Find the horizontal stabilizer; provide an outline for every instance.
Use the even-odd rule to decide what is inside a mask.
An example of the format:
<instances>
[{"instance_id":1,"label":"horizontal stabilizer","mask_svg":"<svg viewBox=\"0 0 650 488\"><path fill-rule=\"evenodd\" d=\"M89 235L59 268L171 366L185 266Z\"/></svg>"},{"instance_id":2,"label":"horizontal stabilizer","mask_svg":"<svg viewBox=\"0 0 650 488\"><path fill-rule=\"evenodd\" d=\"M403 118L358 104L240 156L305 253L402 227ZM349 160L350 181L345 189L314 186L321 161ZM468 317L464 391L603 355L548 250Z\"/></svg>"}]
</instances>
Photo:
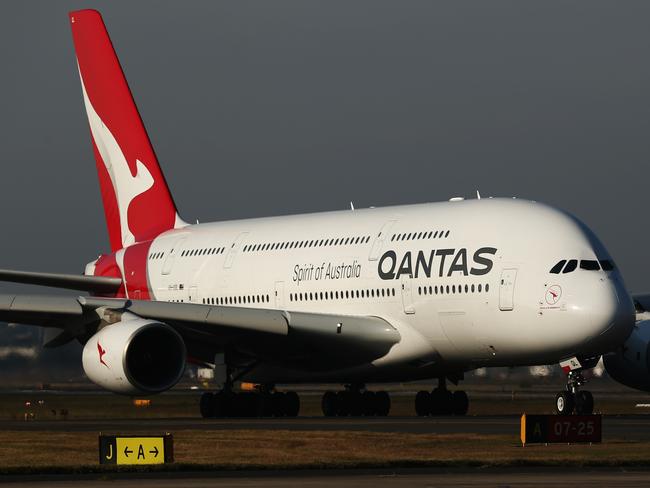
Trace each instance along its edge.
<instances>
[{"instance_id":1,"label":"horizontal stabilizer","mask_svg":"<svg viewBox=\"0 0 650 488\"><path fill-rule=\"evenodd\" d=\"M116 292L122 284L122 279L113 277L103 277L79 275L32 272L0 269L0 281L19 283L59 288L90 292L100 294L110 294Z\"/></svg>"}]
</instances>

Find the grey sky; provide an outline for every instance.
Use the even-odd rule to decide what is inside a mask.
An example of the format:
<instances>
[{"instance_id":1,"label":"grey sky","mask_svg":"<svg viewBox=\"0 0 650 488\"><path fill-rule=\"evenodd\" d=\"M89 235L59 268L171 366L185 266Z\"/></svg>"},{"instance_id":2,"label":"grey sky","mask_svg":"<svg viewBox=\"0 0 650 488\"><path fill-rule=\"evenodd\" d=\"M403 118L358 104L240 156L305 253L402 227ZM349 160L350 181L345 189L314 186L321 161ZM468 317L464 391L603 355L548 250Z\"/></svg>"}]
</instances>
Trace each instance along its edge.
<instances>
[{"instance_id":1,"label":"grey sky","mask_svg":"<svg viewBox=\"0 0 650 488\"><path fill-rule=\"evenodd\" d=\"M444 200L456 195L516 196L544 201L575 213L597 232L619 264L631 290L650 290L648 254L649 231L643 218L649 205L650 116L650 2L416 1L86 2L49 1L3 1L0 19L0 159L3 165L0 194L3 222L0 267L77 273L108 244L66 12L79 7L97 7L102 13L182 216L192 222L347 208L350 200L361 206Z\"/></svg>"}]
</instances>

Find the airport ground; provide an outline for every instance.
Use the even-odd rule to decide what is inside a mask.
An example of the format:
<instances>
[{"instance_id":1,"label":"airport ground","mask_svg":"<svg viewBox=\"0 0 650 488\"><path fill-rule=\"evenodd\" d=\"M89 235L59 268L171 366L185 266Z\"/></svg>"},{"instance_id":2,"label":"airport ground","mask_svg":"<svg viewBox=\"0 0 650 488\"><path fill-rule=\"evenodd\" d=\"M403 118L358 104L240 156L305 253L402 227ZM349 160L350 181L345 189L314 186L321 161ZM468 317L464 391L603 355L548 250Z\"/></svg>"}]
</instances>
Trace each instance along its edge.
<instances>
[{"instance_id":1,"label":"airport ground","mask_svg":"<svg viewBox=\"0 0 650 488\"><path fill-rule=\"evenodd\" d=\"M603 444L583 445L530 445L522 448L519 438L519 415L523 413L551 413L559 381L531 383L480 383L463 385L472 399L468 416L419 418L414 415L413 401L416 391L425 385L391 385L392 408L389 417L324 418L320 411L320 386L300 388L301 413L299 418L243 419L201 419L198 414L199 390L179 389L150 399L151 404L137 407L132 399L97 391L19 390L0 392L0 473L4 474L0 481L20 481L21 485L45 479L51 481L67 476L61 483L75 479L92 486L96 479L142 476L141 469L124 473L98 466L97 437L98 433L173 433L175 465L147 471L146 475L166 477L158 486L165 486L169 473L182 477L183 486L214 486L217 473L219 486L265 485L344 486L472 486L486 480L495 485L530 486L553 483L552 472L580 467L590 469L566 472L575 482L593 484L593 476L611 486L637 486L639 479L650 480L650 395L618 386L606 381L590 385L596 399L596 410L603 414ZM140 480L140 488L155 481ZM116 486L132 481L116 479ZM556 477L566 484L567 478L563 475ZM35 479L23 475L38 475ZM489 477L475 477L481 473Z\"/></svg>"}]
</instances>

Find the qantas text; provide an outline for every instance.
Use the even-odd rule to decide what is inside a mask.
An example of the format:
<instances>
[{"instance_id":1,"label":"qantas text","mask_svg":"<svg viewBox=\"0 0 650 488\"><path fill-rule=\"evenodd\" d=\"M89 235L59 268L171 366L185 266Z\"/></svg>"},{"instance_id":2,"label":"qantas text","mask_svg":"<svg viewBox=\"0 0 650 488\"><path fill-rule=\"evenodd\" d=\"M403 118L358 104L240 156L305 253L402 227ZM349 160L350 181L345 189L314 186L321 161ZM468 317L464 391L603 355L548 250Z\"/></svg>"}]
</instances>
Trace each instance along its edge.
<instances>
[{"instance_id":1,"label":"qantas text","mask_svg":"<svg viewBox=\"0 0 650 488\"><path fill-rule=\"evenodd\" d=\"M451 277L453 273L459 273L465 276L472 275L478 276L488 274L493 266L492 256L496 255L497 249L493 247L481 247L468 257L468 252L467 248L453 249L442 249L413 252L408 251L401 255L392 250L386 251L381 257L378 263L378 273L381 279L387 280L398 279L402 276L409 276L414 278L423 277L430 278L433 274L439 277Z\"/></svg>"}]
</instances>

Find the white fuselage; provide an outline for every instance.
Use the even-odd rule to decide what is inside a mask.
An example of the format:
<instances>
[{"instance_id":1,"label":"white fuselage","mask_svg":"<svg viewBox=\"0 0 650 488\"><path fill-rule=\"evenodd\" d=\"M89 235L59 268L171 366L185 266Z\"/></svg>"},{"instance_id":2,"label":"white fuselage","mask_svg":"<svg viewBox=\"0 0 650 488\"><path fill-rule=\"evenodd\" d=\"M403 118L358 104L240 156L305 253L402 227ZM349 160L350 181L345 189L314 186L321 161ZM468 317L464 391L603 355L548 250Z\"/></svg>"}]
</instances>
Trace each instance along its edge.
<instances>
[{"instance_id":1,"label":"white fuselage","mask_svg":"<svg viewBox=\"0 0 650 488\"><path fill-rule=\"evenodd\" d=\"M402 339L382 358L355 370L311 373L286 369L276 365L259 365L246 377L259 381L302 381L405 380L427 377L443 371L463 371L483 366L549 364L574 355L597 355L624 341L633 325L633 308L618 271L586 270L579 266L572 272L554 274L549 271L559 260L611 260L606 250L584 224L565 213L543 204L520 199L482 199L199 224L166 232L153 241L147 263L148 286L154 300L382 317L397 329Z\"/></svg>"}]
</instances>

